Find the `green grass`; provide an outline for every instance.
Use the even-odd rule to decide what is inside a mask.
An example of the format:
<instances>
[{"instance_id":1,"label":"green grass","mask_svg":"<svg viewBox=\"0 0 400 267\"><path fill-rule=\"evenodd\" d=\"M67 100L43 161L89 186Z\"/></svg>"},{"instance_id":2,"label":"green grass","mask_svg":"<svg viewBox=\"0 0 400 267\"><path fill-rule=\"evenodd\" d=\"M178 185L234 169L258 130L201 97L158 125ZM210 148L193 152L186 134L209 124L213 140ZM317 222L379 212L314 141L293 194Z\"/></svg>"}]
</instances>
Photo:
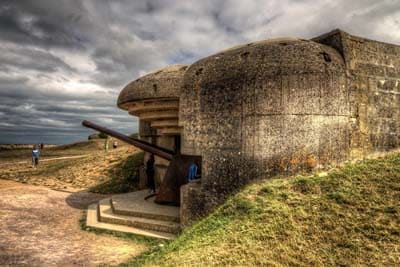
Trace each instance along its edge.
<instances>
[{"instance_id":1,"label":"green grass","mask_svg":"<svg viewBox=\"0 0 400 267\"><path fill-rule=\"evenodd\" d=\"M298 175L290 179L282 178L267 180L250 185L229 199L213 213L186 230L175 240L162 247L156 246L127 263L128 266L156 265L167 266L187 266L193 265L210 266L232 265L304 266L400 266L400 153L383 159L369 160L332 170L326 175L313 174L306 176Z\"/></svg>"},{"instance_id":2,"label":"green grass","mask_svg":"<svg viewBox=\"0 0 400 267\"><path fill-rule=\"evenodd\" d=\"M77 142L72 144L64 145L53 147L46 147L46 145L42 151L41 149L40 157L41 159L48 158L68 156L72 156L86 154L96 151L101 151L104 141L85 141L81 142ZM32 153L32 149L22 148L24 149L0 150L0 161L20 161L26 159L30 160Z\"/></svg>"},{"instance_id":3,"label":"green grass","mask_svg":"<svg viewBox=\"0 0 400 267\"><path fill-rule=\"evenodd\" d=\"M143 163L143 152L138 152L129 156L124 160L120 162L116 165L110 168L108 172L108 175L110 179L103 183L97 185L89 190L95 193L110 194L131 192L137 190L138 190L139 178L139 168Z\"/></svg>"}]
</instances>

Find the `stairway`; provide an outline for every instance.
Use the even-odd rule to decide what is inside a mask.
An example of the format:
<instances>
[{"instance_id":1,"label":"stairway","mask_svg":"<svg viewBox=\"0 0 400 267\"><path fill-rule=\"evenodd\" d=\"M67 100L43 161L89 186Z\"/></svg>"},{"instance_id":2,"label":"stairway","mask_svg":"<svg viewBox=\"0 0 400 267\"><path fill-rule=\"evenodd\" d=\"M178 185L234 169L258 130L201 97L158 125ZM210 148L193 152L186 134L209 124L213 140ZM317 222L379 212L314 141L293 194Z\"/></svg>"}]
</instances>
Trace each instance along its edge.
<instances>
[{"instance_id":1,"label":"stairway","mask_svg":"<svg viewBox=\"0 0 400 267\"><path fill-rule=\"evenodd\" d=\"M117 195L100 200L97 204L93 204L88 207L86 226L97 228L130 233L157 238L168 239L174 239L180 230L179 215L179 207L160 205L154 203L154 197L147 200L143 200L148 193L147 189L130 193Z\"/></svg>"}]
</instances>

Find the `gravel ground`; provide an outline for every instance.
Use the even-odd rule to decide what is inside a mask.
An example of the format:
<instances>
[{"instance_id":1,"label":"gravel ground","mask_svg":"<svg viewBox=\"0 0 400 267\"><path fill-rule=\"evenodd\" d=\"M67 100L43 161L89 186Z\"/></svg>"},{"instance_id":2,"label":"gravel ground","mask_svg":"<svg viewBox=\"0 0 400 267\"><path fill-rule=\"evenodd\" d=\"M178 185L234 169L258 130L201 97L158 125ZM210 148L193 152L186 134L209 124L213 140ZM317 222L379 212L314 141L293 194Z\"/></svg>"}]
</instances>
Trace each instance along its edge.
<instances>
[{"instance_id":1,"label":"gravel ground","mask_svg":"<svg viewBox=\"0 0 400 267\"><path fill-rule=\"evenodd\" d=\"M53 190L43 187L28 185L0 179L0 266L76 266L115 265L125 261L129 258L142 252L147 248L143 245L134 243L104 235L98 235L81 230L79 220L88 204L95 202L105 196L83 192L72 193Z\"/></svg>"}]
</instances>

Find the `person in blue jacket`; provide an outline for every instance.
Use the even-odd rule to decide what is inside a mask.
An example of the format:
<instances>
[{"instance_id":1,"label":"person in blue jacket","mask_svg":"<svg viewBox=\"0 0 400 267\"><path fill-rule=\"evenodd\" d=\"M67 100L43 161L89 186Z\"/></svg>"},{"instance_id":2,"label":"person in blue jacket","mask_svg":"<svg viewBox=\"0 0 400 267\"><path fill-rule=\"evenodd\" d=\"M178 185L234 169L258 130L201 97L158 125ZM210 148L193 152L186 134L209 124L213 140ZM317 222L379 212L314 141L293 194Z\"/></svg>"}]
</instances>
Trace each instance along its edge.
<instances>
[{"instance_id":1,"label":"person in blue jacket","mask_svg":"<svg viewBox=\"0 0 400 267\"><path fill-rule=\"evenodd\" d=\"M191 182L195 180L200 178L200 175L198 173L198 167L194 161L193 160L189 168L189 170L188 181Z\"/></svg>"},{"instance_id":2,"label":"person in blue jacket","mask_svg":"<svg viewBox=\"0 0 400 267\"><path fill-rule=\"evenodd\" d=\"M35 145L33 146L32 155L32 163L33 167L36 167L39 163L39 159L40 151L37 145Z\"/></svg>"}]
</instances>

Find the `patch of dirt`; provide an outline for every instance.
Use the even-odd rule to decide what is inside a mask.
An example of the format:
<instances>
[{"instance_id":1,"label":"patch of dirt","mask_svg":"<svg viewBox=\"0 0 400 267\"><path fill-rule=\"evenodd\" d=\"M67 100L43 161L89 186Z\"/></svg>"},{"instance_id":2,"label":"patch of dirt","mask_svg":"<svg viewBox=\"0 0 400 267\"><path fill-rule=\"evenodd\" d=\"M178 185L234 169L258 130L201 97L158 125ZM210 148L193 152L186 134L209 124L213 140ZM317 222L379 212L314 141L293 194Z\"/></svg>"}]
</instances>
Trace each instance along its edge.
<instances>
[{"instance_id":1,"label":"patch of dirt","mask_svg":"<svg viewBox=\"0 0 400 267\"><path fill-rule=\"evenodd\" d=\"M84 208L90 203L96 202L105 196L102 195L84 192L72 193L52 190L47 188L17 183L0 179L0 266L14 265L25 266L75 266L116 265L144 251L147 246L104 235L98 235L81 230L79 223Z\"/></svg>"}]
</instances>

